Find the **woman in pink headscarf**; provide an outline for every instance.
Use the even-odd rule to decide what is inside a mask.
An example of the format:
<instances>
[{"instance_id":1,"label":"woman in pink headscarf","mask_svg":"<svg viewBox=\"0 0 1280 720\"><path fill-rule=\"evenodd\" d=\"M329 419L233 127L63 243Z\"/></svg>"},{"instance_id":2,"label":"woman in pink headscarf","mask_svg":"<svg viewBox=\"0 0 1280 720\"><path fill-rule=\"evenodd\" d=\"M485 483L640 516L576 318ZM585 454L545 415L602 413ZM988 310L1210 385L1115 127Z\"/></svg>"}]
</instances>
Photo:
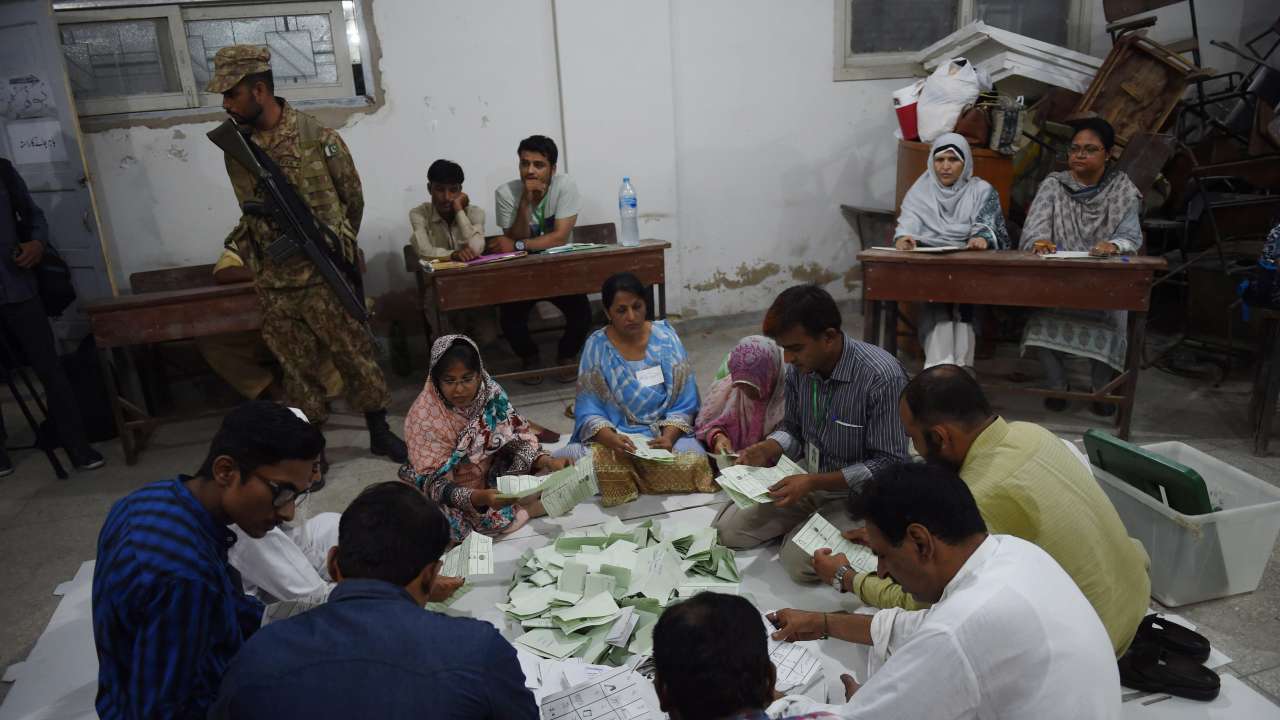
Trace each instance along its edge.
<instances>
[{"instance_id":1,"label":"woman in pink headscarf","mask_svg":"<svg viewBox=\"0 0 1280 720\"><path fill-rule=\"evenodd\" d=\"M695 421L695 437L715 453L729 453L761 441L774 429L783 418L785 406L783 389L786 371L781 350L770 338L754 335L742 339L729 354L725 367L713 383Z\"/></svg>"}]
</instances>

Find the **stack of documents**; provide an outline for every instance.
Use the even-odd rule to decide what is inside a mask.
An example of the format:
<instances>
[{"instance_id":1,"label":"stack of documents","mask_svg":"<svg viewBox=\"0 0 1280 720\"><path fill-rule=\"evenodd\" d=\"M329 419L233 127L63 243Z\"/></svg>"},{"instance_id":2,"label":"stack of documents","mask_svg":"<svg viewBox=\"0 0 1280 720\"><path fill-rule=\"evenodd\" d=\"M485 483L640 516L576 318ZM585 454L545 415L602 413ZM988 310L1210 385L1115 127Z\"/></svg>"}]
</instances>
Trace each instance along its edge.
<instances>
[{"instance_id":1,"label":"stack of documents","mask_svg":"<svg viewBox=\"0 0 1280 720\"><path fill-rule=\"evenodd\" d=\"M852 567L859 572L876 572L878 565L877 556L866 546L851 542L842 536L841 531L819 514L815 512L806 524L793 537L791 541L811 556L819 549L830 548L833 554L844 554Z\"/></svg>"},{"instance_id":2,"label":"stack of documents","mask_svg":"<svg viewBox=\"0 0 1280 720\"><path fill-rule=\"evenodd\" d=\"M545 476L516 475L499 477L497 481L500 497L519 498L541 493L541 500L549 516L558 517L568 514L577 504L599 492L592 456L588 454L570 466Z\"/></svg>"},{"instance_id":3,"label":"stack of documents","mask_svg":"<svg viewBox=\"0 0 1280 720\"><path fill-rule=\"evenodd\" d=\"M720 466L721 474L716 480L737 506L745 510L757 504L772 502L772 498L768 493L769 488L787 477L806 473L801 467L783 454L775 466L766 468L740 465Z\"/></svg>"},{"instance_id":4,"label":"stack of documents","mask_svg":"<svg viewBox=\"0 0 1280 720\"><path fill-rule=\"evenodd\" d=\"M659 720L668 716L660 710L653 684L643 676L628 667L618 667L603 673L595 674L584 682L559 692L543 696L540 702L540 716L545 720L593 720L597 718L620 720Z\"/></svg>"},{"instance_id":5,"label":"stack of documents","mask_svg":"<svg viewBox=\"0 0 1280 720\"><path fill-rule=\"evenodd\" d=\"M822 666L818 658L801 645L772 639L772 633L777 629L768 621L767 614L763 618L766 631L767 644L770 658L776 669L775 691L785 694L801 692L822 676Z\"/></svg>"},{"instance_id":6,"label":"stack of documents","mask_svg":"<svg viewBox=\"0 0 1280 720\"><path fill-rule=\"evenodd\" d=\"M669 450L652 448L649 446L650 438L642 434L638 434L624 433L623 435L632 441L636 451L629 453L638 458L654 462L671 463L675 463L675 456Z\"/></svg>"},{"instance_id":7,"label":"stack of documents","mask_svg":"<svg viewBox=\"0 0 1280 720\"><path fill-rule=\"evenodd\" d=\"M517 648L546 659L578 658L586 662L618 666L634 655L646 655L652 651L652 631L663 608L674 600L708 590L738 594L740 578L733 552L718 543L715 528L656 524L652 519L631 527L612 517L602 525L564 532L553 544L525 552L513 579L507 602L496 605L510 618L519 622L527 632L514 640Z\"/></svg>"},{"instance_id":8,"label":"stack of documents","mask_svg":"<svg viewBox=\"0 0 1280 720\"><path fill-rule=\"evenodd\" d=\"M542 253L550 255L579 251L602 249L607 245L596 243L567 243L567 244L546 249Z\"/></svg>"},{"instance_id":9,"label":"stack of documents","mask_svg":"<svg viewBox=\"0 0 1280 720\"><path fill-rule=\"evenodd\" d=\"M494 573L493 546L493 539L477 532L470 532L464 541L445 554L442 568L440 572L443 576L464 578L477 575L488 575Z\"/></svg>"}]
</instances>

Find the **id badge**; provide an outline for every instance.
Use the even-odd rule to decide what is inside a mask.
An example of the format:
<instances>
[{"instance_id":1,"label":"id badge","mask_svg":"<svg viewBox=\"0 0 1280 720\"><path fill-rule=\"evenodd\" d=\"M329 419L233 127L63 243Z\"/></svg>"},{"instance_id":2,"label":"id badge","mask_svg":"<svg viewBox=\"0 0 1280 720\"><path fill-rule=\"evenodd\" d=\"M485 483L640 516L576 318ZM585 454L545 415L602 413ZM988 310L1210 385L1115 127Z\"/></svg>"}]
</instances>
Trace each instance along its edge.
<instances>
[{"instance_id":1,"label":"id badge","mask_svg":"<svg viewBox=\"0 0 1280 720\"><path fill-rule=\"evenodd\" d=\"M808 472L812 474L820 472L820 450L816 443L810 442L806 444L806 468Z\"/></svg>"},{"instance_id":2,"label":"id badge","mask_svg":"<svg viewBox=\"0 0 1280 720\"><path fill-rule=\"evenodd\" d=\"M661 366L653 366L643 369L636 373L636 377L641 387L650 387L663 384L664 380Z\"/></svg>"}]
</instances>

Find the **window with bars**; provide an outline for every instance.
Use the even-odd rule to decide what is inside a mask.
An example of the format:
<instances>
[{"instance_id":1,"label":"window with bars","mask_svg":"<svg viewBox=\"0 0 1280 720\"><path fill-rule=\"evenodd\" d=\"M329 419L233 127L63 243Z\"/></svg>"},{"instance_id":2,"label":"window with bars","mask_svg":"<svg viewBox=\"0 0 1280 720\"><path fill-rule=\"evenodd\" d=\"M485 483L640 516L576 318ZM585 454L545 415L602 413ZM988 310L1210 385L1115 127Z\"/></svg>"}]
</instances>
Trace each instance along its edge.
<instances>
[{"instance_id":1,"label":"window with bars","mask_svg":"<svg viewBox=\"0 0 1280 720\"><path fill-rule=\"evenodd\" d=\"M970 22L980 20L990 25L1064 47L1083 49L1088 34L1089 0L892 0L835 0L835 80L847 80L910 77L920 69L913 55Z\"/></svg>"},{"instance_id":2,"label":"window with bars","mask_svg":"<svg viewBox=\"0 0 1280 720\"><path fill-rule=\"evenodd\" d=\"M82 7L93 3L77 3L77 9L59 10L57 14L62 50L69 79L81 115L92 116L122 113L220 107L221 95L204 92L212 73L217 50L235 44L261 45L270 49L277 94L292 100L338 100L363 96L361 40L355 0L321 2L289 2L230 5L199 3L129 7Z\"/></svg>"}]
</instances>

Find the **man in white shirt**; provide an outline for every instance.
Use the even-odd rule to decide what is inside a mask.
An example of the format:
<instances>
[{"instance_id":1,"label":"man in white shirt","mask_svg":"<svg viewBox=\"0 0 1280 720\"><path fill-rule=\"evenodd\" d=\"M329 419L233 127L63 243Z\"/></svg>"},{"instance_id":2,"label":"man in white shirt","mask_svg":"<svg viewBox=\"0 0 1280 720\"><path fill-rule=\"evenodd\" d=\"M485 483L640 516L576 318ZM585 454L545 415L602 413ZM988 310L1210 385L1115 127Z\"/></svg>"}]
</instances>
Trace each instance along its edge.
<instances>
[{"instance_id":1,"label":"man in white shirt","mask_svg":"<svg viewBox=\"0 0 1280 720\"><path fill-rule=\"evenodd\" d=\"M559 149L550 137L534 135L521 141L518 147L520 178L498 186L495 195L496 222L504 234L489 241L486 249L490 254L523 251L534 252L567 244L577 220L581 202L577 186L569 176L555 173ZM557 365L571 365L590 332L591 311L587 296L580 294L545 298L565 315L566 329L559 342ZM539 351L529 332L528 316L535 300L502 304L499 312L502 331L527 371L539 366ZM571 381L576 377L570 373L566 381Z\"/></svg>"},{"instance_id":2,"label":"man in white shirt","mask_svg":"<svg viewBox=\"0 0 1280 720\"><path fill-rule=\"evenodd\" d=\"M901 464L895 470L869 480L850 501L853 518L866 520L869 545L879 558L879 574L891 576L908 592L933 607L921 611L881 610L873 616L838 613L802 613L785 609L769 616L778 628L774 639L805 640L831 636L875 646L886 662L860 689L848 675L842 678L851 697L837 710L843 717L890 719L1009 717L1109 719L1121 716L1119 678L1110 641L1097 614L1069 576L1041 548L1013 536L989 535L968 486L948 467L930 464Z\"/></svg>"}]
</instances>

